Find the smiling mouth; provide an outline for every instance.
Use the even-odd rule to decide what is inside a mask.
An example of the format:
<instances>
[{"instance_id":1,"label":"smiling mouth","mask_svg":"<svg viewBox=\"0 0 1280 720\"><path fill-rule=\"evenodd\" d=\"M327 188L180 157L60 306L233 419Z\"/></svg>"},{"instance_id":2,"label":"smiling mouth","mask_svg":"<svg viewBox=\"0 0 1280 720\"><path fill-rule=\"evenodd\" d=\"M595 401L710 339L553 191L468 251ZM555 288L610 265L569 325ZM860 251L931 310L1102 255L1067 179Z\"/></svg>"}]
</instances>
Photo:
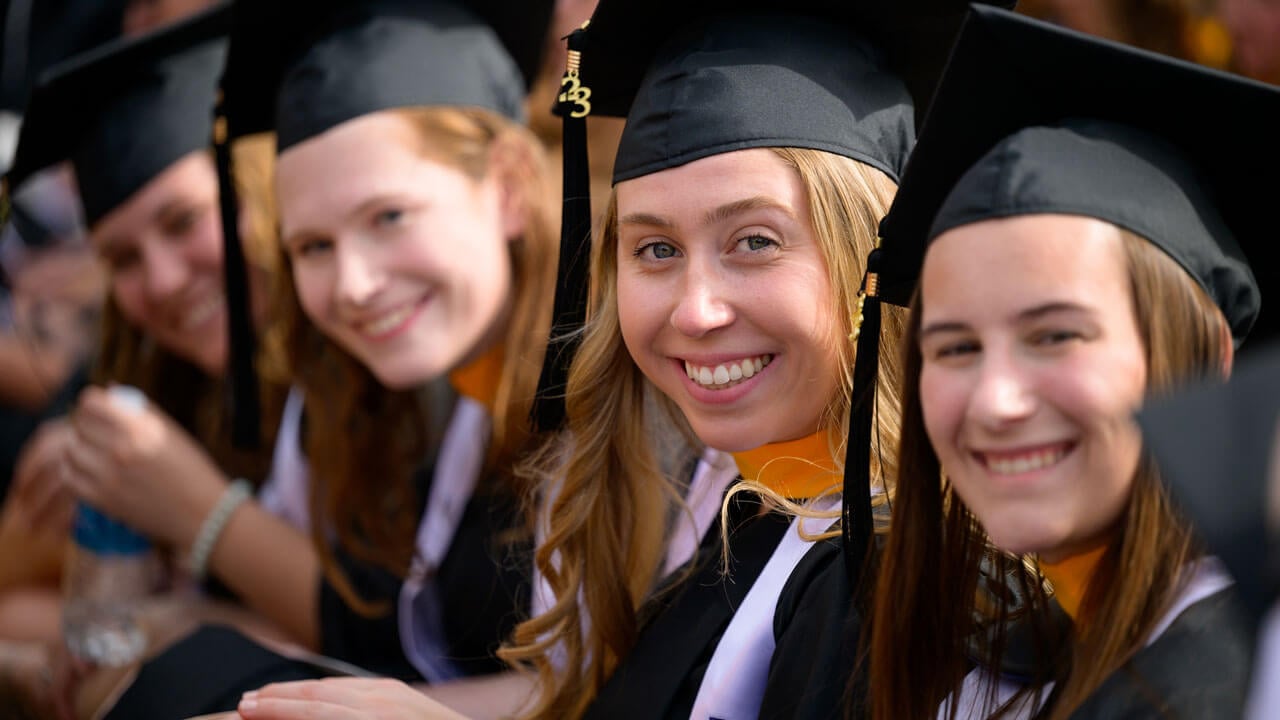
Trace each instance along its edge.
<instances>
[{"instance_id":1,"label":"smiling mouth","mask_svg":"<svg viewBox=\"0 0 1280 720\"><path fill-rule=\"evenodd\" d=\"M690 380L709 390L722 390L741 383L759 373L770 364L774 356L772 353L763 355L754 356L712 366L699 365L686 361L684 363L685 371Z\"/></svg>"},{"instance_id":2,"label":"smiling mouth","mask_svg":"<svg viewBox=\"0 0 1280 720\"><path fill-rule=\"evenodd\" d=\"M357 332L369 339L374 340L384 339L395 334L406 326L431 296L426 296L416 301L403 304L369 320L354 322L353 326Z\"/></svg>"},{"instance_id":3,"label":"smiling mouth","mask_svg":"<svg viewBox=\"0 0 1280 720\"><path fill-rule=\"evenodd\" d=\"M222 309L224 302L224 296L215 293L199 303L192 306L181 318L179 325L182 330L189 331L200 328Z\"/></svg>"},{"instance_id":4,"label":"smiling mouth","mask_svg":"<svg viewBox=\"0 0 1280 720\"><path fill-rule=\"evenodd\" d=\"M973 452L974 457L986 468L997 475L1015 475L1039 470L1053 466L1062 461L1075 447L1075 442L1065 442L1014 452Z\"/></svg>"}]
</instances>

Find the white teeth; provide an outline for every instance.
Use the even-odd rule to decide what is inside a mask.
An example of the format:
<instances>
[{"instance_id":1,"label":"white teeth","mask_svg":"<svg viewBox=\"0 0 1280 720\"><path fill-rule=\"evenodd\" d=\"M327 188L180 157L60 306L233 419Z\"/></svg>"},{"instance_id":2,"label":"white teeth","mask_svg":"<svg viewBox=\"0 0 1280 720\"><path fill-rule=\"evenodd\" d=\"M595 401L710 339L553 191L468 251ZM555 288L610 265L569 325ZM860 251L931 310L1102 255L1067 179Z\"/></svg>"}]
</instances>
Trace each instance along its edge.
<instances>
[{"instance_id":1,"label":"white teeth","mask_svg":"<svg viewBox=\"0 0 1280 720\"><path fill-rule=\"evenodd\" d=\"M405 305L384 315L373 321L363 323L359 326L362 333L373 336L378 336L393 330L407 319L414 310L414 305Z\"/></svg>"},{"instance_id":2,"label":"white teeth","mask_svg":"<svg viewBox=\"0 0 1280 720\"><path fill-rule=\"evenodd\" d=\"M713 367L695 365L685 360L685 371L689 378L700 385L715 389L722 389L752 377L763 369L772 359L772 355L765 355L717 365Z\"/></svg>"},{"instance_id":3,"label":"white teeth","mask_svg":"<svg viewBox=\"0 0 1280 720\"><path fill-rule=\"evenodd\" d=\"M181 328L190 329L198 328L222 307L224 301L222 294L217 294L192 307L181 320Z\"/></svg>"},{"instance_id":4,"label":"white teeth","mask_svg":"<svg viewBox=\"0 0 1280 720\"><path fill-rule=\"evenodd\" d=\"M995 458L987 458L987 466L997 474L1008 475L1018 474L1040 469L1057 463L1065 456L1066 452L1065 448L1060 447L1050 450L1045 450L1014 458L993 459Z\"/></svg>"}]
</instances>

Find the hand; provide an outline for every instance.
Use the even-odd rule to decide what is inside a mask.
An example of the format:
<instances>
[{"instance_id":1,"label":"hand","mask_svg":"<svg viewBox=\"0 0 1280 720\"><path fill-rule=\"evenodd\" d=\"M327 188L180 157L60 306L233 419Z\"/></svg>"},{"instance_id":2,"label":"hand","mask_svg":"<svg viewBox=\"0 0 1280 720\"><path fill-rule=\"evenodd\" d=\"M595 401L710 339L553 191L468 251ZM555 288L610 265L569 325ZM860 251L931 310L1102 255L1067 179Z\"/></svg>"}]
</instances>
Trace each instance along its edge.
<instances>
[{"instance_id":1,"label":"hand","mask_svg":"<svg viewBox=\"0 0 1280 720\"><path fill-rule=\"evenodd\" d=\"M66 454L74 438L74 432L68 419L60 418L43 423L23 447L15 465L10 501L16 504L13 511L15 519L20 519L27 529L37 528L65 536L69 527L73 496L65 483L64 463Z\"/></svg>"},{"instance_id":2,"label":"hand","mask_svg":"<svg viewBox=\"0 0 1280 720\"><path fill-rule=\"evenodd\" d=\"M189 547L202 523L227 486L227 480L196 441L164 413L149 404L134 408L120 402L102 387L87 387L81 394L71 418L75 436L66 453L66 481L80 499L151 538L181 548Z\"/></svg>"},{"instance_id":3,"label":"hand","mask_svg":"<svg viewBox=\"0 0 1280 720\"><path fill-rule=\"evenodd\" d=\"M247 720L466 720L463 716L428 698L403 682L389 679L341 677L267 685L262 689L245 694L238 708L239 715Z\"/></svg>"}]
</instances>

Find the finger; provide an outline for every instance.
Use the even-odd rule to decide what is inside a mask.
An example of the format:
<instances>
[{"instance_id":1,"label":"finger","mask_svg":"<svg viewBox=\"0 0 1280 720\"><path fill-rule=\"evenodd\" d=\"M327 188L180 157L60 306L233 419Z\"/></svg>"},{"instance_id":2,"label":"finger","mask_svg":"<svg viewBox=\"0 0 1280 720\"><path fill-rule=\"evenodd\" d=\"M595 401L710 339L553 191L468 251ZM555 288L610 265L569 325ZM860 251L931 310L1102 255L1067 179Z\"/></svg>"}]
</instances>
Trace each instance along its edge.
<instances>
[{"instance_id":1,"label":"finger","mask_svg":"<svg viewBox=\"0 0 1280 720\"><path fill-rule=\"evenodd\" d=\"M69 488L65 487L60 480L52 480L44 484L52 490L41 495L38 502L29 506L25 514L31 526L46 529L52 532L59 532L68 527L74 504L75 497Z\"/></svg>"},{"instance_id":2,"label":"finger","mask_svg":"<svg viewBox=\"0 0 1280 720\"><path fill-rule=\"evenodd\" d=\"M68 436L68 425L62 421L43 424L22 449L14 468L13 487L19 493L24 492L41 473L44 468L59 461Z\"/></svg>"},{"instance_id":3,"label":"finger","mask_svg":"<svg viewBox=\"0 0 1280 720\"><path fill-rule=\"evenodd\" d=\"M103 496L106 479L116 471L114 464L106 454L94 447L78 443L69 448L62 469L62 482L78 497L94 504Z\"/></svg>"},{"instance_id":4,"label":"finger","mask_svg":"<svg viewBox=\"0 0 1280 720\"><path fill-rule=\"evenodd\" d=\"M32 527L40 527L43 522L48 520L57 510L60 502L65 502L69 491L63 486L59 466L55 464L45 470L37 483L21 498L21 514Z\"/></svg>"},{"instance_id":5,"label":"finger","mask_svg":"<svg viewBox=\"0 0 1280 720\"><path fill-rule=\"evenodd\" d=\"M313 700L331 703L342 703L348 701L352 696L367 690L370 679L345 677L311 680L306 680L269 684L252 693L246 694L261 697L284 699Z\"/></svg>"},{"instance_id":6,"label":"finger","mask_svg":"<svg viewBox=\"0 0 1280 720\"><path fill-rule=\"evenodd\" d=\"M289 698L273 698L260 696L242 699L237 709L241 716L247 720L362 720L364 715L355 709L321 701Z\"/></svg>"}]
</instances>

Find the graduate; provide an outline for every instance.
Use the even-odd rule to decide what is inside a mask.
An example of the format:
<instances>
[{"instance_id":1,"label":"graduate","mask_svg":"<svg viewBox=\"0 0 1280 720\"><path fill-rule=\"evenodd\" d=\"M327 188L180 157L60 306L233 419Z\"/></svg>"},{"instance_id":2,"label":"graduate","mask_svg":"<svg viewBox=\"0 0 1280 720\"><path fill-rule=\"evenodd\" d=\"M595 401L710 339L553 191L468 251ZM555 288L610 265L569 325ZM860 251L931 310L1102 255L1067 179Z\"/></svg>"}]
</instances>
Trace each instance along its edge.
<instances>
[{"instance_id":1,"label":"graduate","mask_svg":"<svg viewBox=\"0 0 1280 720\"><path fill-rule=\"evenodd\" d=\"M307 535L306 548L283 555L260 543L256 575L244 577L243 593L256 593L293 624L305 646L371 673L444 687L459 679L496 673L506 667L493 654L515 623L529 612L528 554L518 543L523 495L511 468L529 438L529 410L547 337L556 260L554 194L540 144L522 123L526 85L538 65L551 3L525 3L520 12L455 2L255 2L237 5L222 91L228 137L273 129L278 139L275 183L284 270L272 302L282 315L279 335L263 341L282 343L295 384L287 405L263 506ZM230 709L241 694L269 681L327 674L284 655L272 655L223 629L207 627L148 663L114 709L112 717L173 716ZM236 514L210 556L214 567L250 537L237 535ZM198 668L210 668L196 685L188 680ZM481 707L503 696L480 695Z\"/></svg>"},{"instance_id":2,"label":"graduate","mask_svg":"<svg viewBox=\"0 0 1280 720\"><path fill-rule=\"evenodd\" d=\"M992 9L974 7L953 50L894 205L883 223L874 284L879 302L912 305L906 340L898 485L892 525L877 584L871 635L870 699L873 718L1239 717L1246 696L1252 640L1226 573L1170 498L1132 416L1145 400L1193 381L1225 377L1267 298L1250 267L1271 235L1268 215L1280 90Z\"/></svg>"},{"instance_id":3,"label":"graduate","mask_svg":"<svg viewBox=\"0 0 1280 720\"><path fill-rule=\"evenodd\" d=\"M170 558L171 587L182 589L206 579L204 560L193 554L195 538L207 529L218 504L249 496L266 478L274 434L284 396L278 360L265 353L257 359L264 375L256 449L236 446L224 397L229 348L218 182L209 148L216 86L224 56L229 14L221 7L152 35L109 43L51 68L33 92L7 186L15 190L39 170L70 159L91 243L107 270L108 292L91 385L81 391L70 415L46 423L23 451L14 489L5 506L6 528L19 517L28 531L5 536L25 553L49 540L60 552L67 538L71 494L148 535ZM242 225L253 323L265 324L266 295L275 266L273 225L264 197L271 158L268 143L255 135L234 148L241 165L235 180L250 198L236 222ZM60 592L56 584L6 588L20 617L5 618L32 637L60 638ZM122 383L140 388L150 400L138 413L112 403L104 386Z\"/></svg>"},{"instance_id":4,"label":"graduate","mask_svg":"<svg viewBox=\"0 0 1280 720\"><path fill-rule=\"evenodd\" d=\"M541 682L535 717L806 717L838 712L846 670L854 666L839 640L847 613L835 593L812 592L830 582L850 591L837 525L854 351L849 338L857 297L846 279L858 277L915 135L911 97L881 50L856 32L858 18L848 11L760 3L729 10L642 7L604 0L581 37L581 73L593 114L627 116L614 167L614 188L592 259L590 315L567 385L568 432L562 449L541 471L557 488L549 509L550 526L536 559L554 603L519 629L505 657L537 668ZM658 472L642 428L654 405L708 449L699 468L739 482L691 561L674 570L663 563L661 537L679 508L677 480ZM874 451L891 458L897 423L890 406L895 363L886 352L884 409Z\"/></svg>"}]
</instances>

